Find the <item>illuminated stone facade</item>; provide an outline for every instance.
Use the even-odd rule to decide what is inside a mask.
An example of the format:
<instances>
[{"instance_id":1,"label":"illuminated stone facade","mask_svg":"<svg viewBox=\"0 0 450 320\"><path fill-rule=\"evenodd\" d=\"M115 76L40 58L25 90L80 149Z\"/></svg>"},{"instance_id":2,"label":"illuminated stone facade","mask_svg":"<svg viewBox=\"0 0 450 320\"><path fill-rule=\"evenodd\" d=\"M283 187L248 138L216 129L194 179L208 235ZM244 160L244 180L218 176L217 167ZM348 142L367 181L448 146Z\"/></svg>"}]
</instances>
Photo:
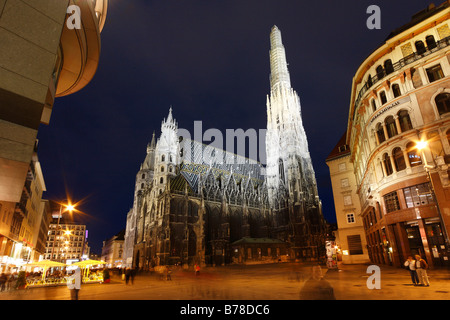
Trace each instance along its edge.
<instances>
[{"instance_id":1,"label":"illuminated stone facade","mask_svg":"<svg viewBox=\"0 0 450 320\"><path fill-rule=\"evenodd\" d=\"M128 214L125 241L126 260L128 265L146 269L154 265L180 263L186 265L198 264L219 265L237 262L317 259L324 254L325 222L323 218L307 142L301 119L299 98L290 86L289 74L280 31L275 26L271 33L271 92L267 102L268 130L266 141L267 167L263 167L259 162L186 138L179 138L178 127L170 109L168 116L162 123L160 137L156 141L155 134L147 149L147 155L136 177L135 194L133 207Z\"/></svg>"}]
</instances>

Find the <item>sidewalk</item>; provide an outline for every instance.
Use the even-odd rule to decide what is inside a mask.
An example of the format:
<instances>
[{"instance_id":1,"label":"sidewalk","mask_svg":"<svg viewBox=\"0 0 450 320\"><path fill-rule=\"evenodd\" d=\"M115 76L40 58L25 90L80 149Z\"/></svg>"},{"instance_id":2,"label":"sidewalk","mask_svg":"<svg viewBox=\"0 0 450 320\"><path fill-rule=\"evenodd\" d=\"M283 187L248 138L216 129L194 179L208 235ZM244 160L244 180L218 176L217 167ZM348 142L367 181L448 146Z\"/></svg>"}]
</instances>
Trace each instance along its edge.
<instances>
[{"instance_id":1,"label":"sidewalk","mask_svg":"<svg viewBox=\"0 0 450 320\"><path fill-rule=\"evenodd\" d=\"M450 300L450 270L446 269L439 269L427 270L430 285L429 287L413 286L410 275L409 270L384 265L380 265L380 289L369 289L367 285L367 280L373 273L367 271L369 264L365 265L347 265L339 264L338 270L328 270L325 275L325 279L332 285L337 300Z\"/></svg>"}]
</instances>

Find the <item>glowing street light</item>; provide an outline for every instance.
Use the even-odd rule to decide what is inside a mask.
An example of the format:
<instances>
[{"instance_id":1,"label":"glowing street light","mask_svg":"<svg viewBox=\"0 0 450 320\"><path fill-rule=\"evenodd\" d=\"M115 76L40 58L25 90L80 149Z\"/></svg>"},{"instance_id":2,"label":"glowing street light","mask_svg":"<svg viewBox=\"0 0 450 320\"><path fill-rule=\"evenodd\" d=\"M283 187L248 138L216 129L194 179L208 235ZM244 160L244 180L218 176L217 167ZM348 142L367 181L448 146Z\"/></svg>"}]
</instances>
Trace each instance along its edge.
<instances>
[{"instance_id":1,"label":"glowing street light","mask_svg":"<svg viewBox=\"0 0 450 320\"><path fill-rule=\"evenodd\" d=\"M60 220L63 213L64 212L68 212L67 211L71 213L76 210L74 205L69 202L70 203L66 204L60 203L60 212L59 212L57 224L56 231L53 243L52 251L52 255L51 260L55 259L54 258L54 251L57 235L57 234L59 230ZM70 235L70 231L65 231L65 235ZM63 212L63 208L63 207L65 208Z\"/></svg>"}]
</instances>

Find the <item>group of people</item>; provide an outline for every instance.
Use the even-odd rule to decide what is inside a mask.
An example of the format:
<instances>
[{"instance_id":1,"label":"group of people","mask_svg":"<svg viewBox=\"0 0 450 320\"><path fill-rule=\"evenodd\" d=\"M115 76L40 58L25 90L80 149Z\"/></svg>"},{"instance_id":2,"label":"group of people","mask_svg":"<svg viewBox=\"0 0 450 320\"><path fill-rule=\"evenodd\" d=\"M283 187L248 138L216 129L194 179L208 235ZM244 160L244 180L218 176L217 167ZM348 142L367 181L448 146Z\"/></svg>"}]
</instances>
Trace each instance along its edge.
<instances>
[{"instance_id":1,"label":"group of people","mask_svg":"<svg viewBox=\"0 0 450 320\"><path fill-rule=\"evenodd\" d=\"M410 272L412 281L414 286L430 286L427 273L428 266L427 262L423 259L422 259L420 255L415 255L415 261L412 256L409 256L407 260L405 261L404 265L409 271Z\"/></svg>"},{"instance_id":2,"label":"group of people","mask_svg":"<svg viewBox=\"0 0 450 320\"><path fill-rule=\"evenodd\" d=\"M17 280L17 274L5 273L1 273L0 276L0 292L8 291L13 287L13 283L15 284Z\"/></svg>"}]
</instances>

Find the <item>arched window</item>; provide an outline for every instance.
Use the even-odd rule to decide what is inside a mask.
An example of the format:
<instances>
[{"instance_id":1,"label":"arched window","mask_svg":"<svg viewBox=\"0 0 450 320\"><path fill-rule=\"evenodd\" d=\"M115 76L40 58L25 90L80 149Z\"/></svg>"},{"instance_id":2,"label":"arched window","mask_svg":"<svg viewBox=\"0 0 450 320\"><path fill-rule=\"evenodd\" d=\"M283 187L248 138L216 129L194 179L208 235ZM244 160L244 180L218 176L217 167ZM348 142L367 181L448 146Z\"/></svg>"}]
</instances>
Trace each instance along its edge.
<instances>
[{"instance_id":1,"label":"arched window","mask_svg":"<svg viewBox=\"0 0 450 320\"><path fill-rule=\"evenodd\" d=\"M142 179L145 179L145 174L142 174Z\"/></svg>"},{"instance_id":2,"label":"arched window","mask_svg":"<svg viewBox=\"0 0 450 320\"><path fill-rule=\"evenodd\" d=\"M164 179L162 176L160 179L160 184L163 184L164 183Z\"/></svg>"},{"instance_id":3,"label":"arched window","mask_svg":"<svg viewBox=\"0 0 450 320\"><path fill-rule=\"evenodd\" d=\"M394 84L392 85L392 89L394 96L394 97L398 97L401 96L401 92L400 87L398 84Z\"/></svg>"},{"instance_id":4,"label":"arched window","mask_svg":"<svg viewBox=\"0 0 450 320\"><path fill-rule=\"evenodd\" d=\"M394 118L393 116L390 116L385 119L385 123L388 134L388 137L391 138L396 135L398 134L397 129Z\"/></svg>"},{"instance_id":5,"label":"arched window","mask_svg":"<svg viewBox=\"0 0 450 320\"><path fill-rule=\"evenodd\" d=\"M378 80L382 79L384 77L385 73L383 68L381 65L377 66L376 71L376 72Z\"/></svg>"},{"instance_id":6,"label":"arched window","mask_svg":"<svg viewBox=\"0 0 450 320\"><path fill-rule=\"evenodd\" d=\"M282 181L285 181L284 164L282 159L279 159L279 176Z\"/></svg>"},{"instance_id":7,"label":"arched window","mask_svg":"<svg viewBox=\"0 0 450 320\"><path fill-rule=\"evenodd\" d=\"M435 102L440 116L441 115L450 112L450 94L448 93L440 93L435 99Z\"/></svg>"},{"instance_id":8,"label":"arched window","mask_svg":"<svg viewBox=\"0 0 450 320\"><path fill-rule=\"evenodd\" d=\"M377 108L375 99L372 99L371 102L372 107L373 111L376 111Z\"/></svg>"},{"instance_id":9,"label":"arched window","mask_svg":"<svg viewBox=\"0 0 450 320\"><path fill-rule=\"evenodd\" d=\"M394 149L392 155L394 160L395 166L397 171L400 171L406 169L406 164L402 149L398 147Z\"/></svg>"},{"instance_id":10,"label":"arched window","mask_svg":"<svg viewBox=\"0 0 450 320\"><path fill-rule=\"evenodd\" d=\"M392 61L393 60L389 59L384 62L384 68L387 75L393 72L394 72L394 68L392 62Z\"/></svg>"},{"instance_id":11,"label":"arched window","mask_svg":"<svg viewBox=\"0 0 450 320\"><path fill-rule=\"evenodd\" d=\"M426 49L424 43L421 41L416 41L415 44L416 50L418 55L425 53L426 51Z\"/></svg>"},{"instance_id":12,"label":"arched window","mask_svg":"<svg viewBox=\"0 0 450 320\"><path fill-rule=\"evenodd\" d=\"M141 189L143 189L145 185L144 184L143 182L141 185Z\"/></svg>"},{"instance_id":13,"label":"arched window","mask_svg":"<svg viewBox=\"0 0 450 320\"><path fill-rule=\"evenodd\" d=\"M416 145L412 142L411 142L407 144L407 146L408 156L411 167L418 166L422 164L421 156L419 155L419 151L417 150Z\"/></svg>"},{"instance_id":14,"label":"arched window","mask_svg":"<svg viewBox=\"0 0 450 320\"><path fill-rule=\"evenodd\" d=\"M436 40L435 42L434 36L430 35L429 34L426 38L426 42L428 49L429 50L433 49L437 47Z\"/></svg>"},{"instance_id":15,"label":"arched window","mask_svg":"<svg viewBox=\"0 0 450 320\"><path fill-rule=\"evenodd\" d=\"M164 162L165 160L165 155L162 155L161 157L161 161Z\"/></svg>"},{"instance_id":16,"label":"arched window","mask_svg":"<svg viewBox=\"0 0 450 320\"><path fill-rule=\"evenodd\" d=\"M172 170L172 166L169 166L169 171L171 174Z\"/></svg>"},{"instance_id":17,"label":"arched window","mask_svg":"<svg viewBox=\"0 0 450 320\"><path fill-rule=\"evenodd\" d=\"M380 92L380 97L382 105L383 105L387 102L387 98L385 92L383 91Z\"/></svg>"},{"instance_id":18,"label":"arched window","mask_svg":"<svg viewBox=\"0 0 450 320\"><path fill-rule=\"evenodd\" d=\"M380 144L386 140L383 127L381 123L380 122L377 126L376 135L377 133L378 139Z\"/></svg>"},{"instance_id":19,"label":"arched window","mask_svg":"<svg viewBox=\"0 0 450 320\"><path fill-rule=\"evenodd\" d=\"M386 152L383 156L383 161L387 176L391 175L393 172L393 170L389 155Z\"/></svg>"},{"instance_id":20,"label":"arched window","mask_svg":"<svg viewBox=\"0 0 450 320\"><path fill-rule=\"evenodd\" d=\"M413 129L413 128L408 111L406 110L401 110L398 114L400 125L402 132L404 132Z\"/></svg>"},{"instance_id":21,"label":"arched window","mask_svg":"<svg viewBox=\"0 0 450 320\"><path fill-rule=\"evenodd\" d=\"M164 172L164 166L161 166L160 172Z\"/></svg>"}]
</instances>

